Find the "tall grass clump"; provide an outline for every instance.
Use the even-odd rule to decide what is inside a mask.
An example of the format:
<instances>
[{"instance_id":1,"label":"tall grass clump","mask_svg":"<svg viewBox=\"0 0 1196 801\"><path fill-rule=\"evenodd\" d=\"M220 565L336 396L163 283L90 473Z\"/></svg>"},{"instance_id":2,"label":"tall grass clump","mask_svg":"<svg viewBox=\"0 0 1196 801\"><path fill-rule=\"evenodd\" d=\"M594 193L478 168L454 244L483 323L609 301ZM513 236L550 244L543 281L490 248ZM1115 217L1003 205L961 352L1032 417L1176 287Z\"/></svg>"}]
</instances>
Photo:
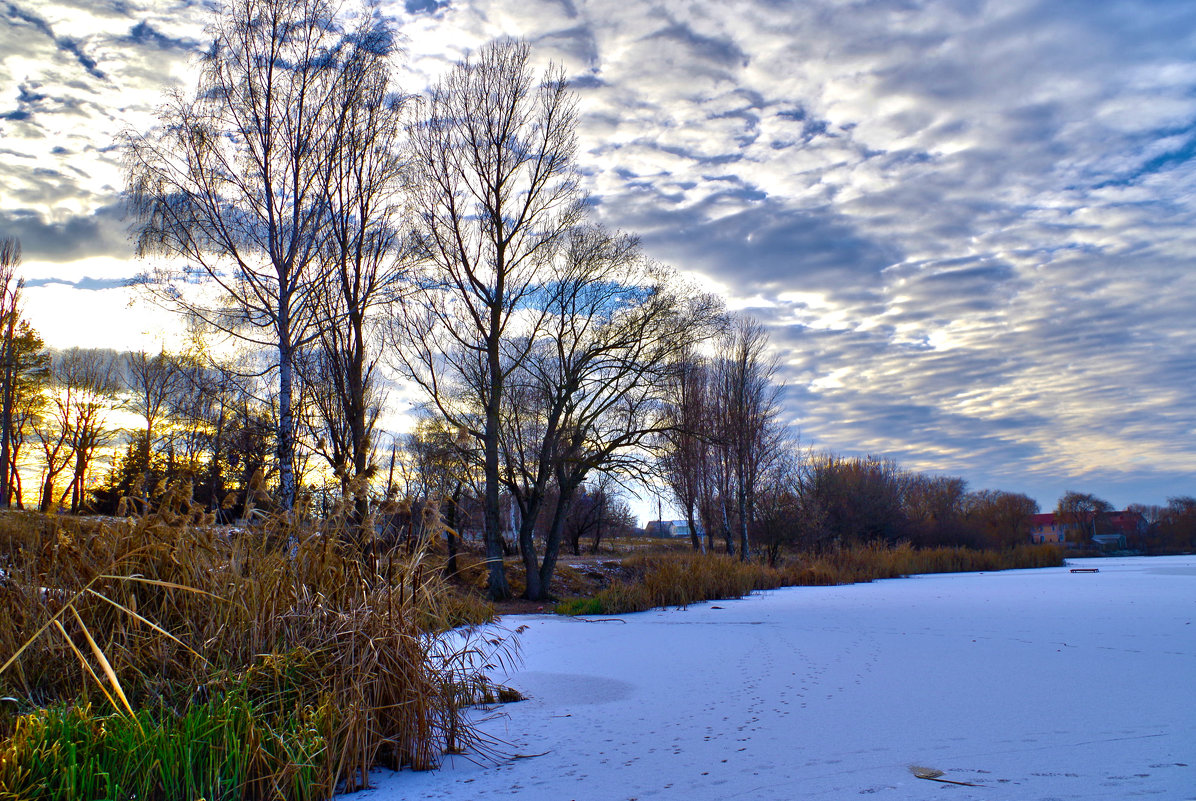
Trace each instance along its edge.
<instances>
[{"instance_id":1,"label":"tall grass clump","mask_svg":"<svg viewBox=\"0 0 1196 801\"><path fill-rule=\"evenodd\" d=\"M672 554L637 555L623 560L622 567L630 575L589 597L564 601L556 607L560 614L616 614L641 611L663 606L681 606L699 601L742 597L754 590L782 586L780 573L760 562L742 562L732 557L720 554L701 555L691 551Z\"/></svg>"},{"instance_id":2,"label":"tall grass clump","mask_svg":"<svg viewBox=\"0 0 1196 801\"><path fill-rule=\"evenodd\" d=\"M703 601L742 597L755 590L773 589L785 586L831 586L928 573L964 572L1057 566L1063 565L1062 549L1048 545L1025 545L1005 551L979 551L963 548L916 549L906 543L895 546L877 543L801 556L775 567L760 561L742 561L720 554L698 554L693 552L629 557L621 565L630 574L591 596L563 601L555 609L565 615L621 614L668 606L682 606Z\"/></svg>"},{"instance_id":3,"label":"tall grass clump","mask_svg":"<svg viewBox=\"0 0 1196 801\"><path fill-rule=\"evenodd\" d=\"M0 618L12 623L0 628L0 694L20 698L24 713L0 721L0 799L33 798L228 799L241 798L315 799L367 785L371 766L432 768L441 752L467 746L474 735L461 713L485 683L482 668L491 654L451 627L490 620L492 608L451 591L426 547L363 559L347 507L319 521L298 512L269 518L243 530L220 528L191 504L189 487L173 487L153 513L127 520L90 521L76 518L10 513L0 518Z\"/></svg>"}]
</instances>

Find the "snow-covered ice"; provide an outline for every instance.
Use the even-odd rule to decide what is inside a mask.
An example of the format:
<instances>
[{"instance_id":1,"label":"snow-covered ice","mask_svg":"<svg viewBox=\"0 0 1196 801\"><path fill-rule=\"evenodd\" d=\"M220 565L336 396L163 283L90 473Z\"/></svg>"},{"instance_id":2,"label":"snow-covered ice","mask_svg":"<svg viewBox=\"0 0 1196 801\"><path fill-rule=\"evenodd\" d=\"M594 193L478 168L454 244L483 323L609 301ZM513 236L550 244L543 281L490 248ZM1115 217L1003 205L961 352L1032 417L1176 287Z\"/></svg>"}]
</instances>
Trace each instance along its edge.
<instances>
[{"instance_id":1,"label":"snow-covered ice","mask_svg":"<svg viewBox=\"0 0 1196 801\"><path fill-rule=\"evenodd\" d=\"M1068 568L925 576L830 588L791 588L723 602L588 621L548 616L508 617L505 626L525 625L522 668L506 679L531 700L505 705L485 729L506 742L509 753L542 755L481 766L456 756L435 772L376 774L377 787L358 796L361 800L523 798L562 801L817 799L1126 799L1139 796L1196 800L1196 557L1070 560L1069 566L1099 567L1099 573L1070 573ZM942 770L943 778L980 785L973 787L928 781L910 775L911 764Z\"/></svg>"}]
</instances>

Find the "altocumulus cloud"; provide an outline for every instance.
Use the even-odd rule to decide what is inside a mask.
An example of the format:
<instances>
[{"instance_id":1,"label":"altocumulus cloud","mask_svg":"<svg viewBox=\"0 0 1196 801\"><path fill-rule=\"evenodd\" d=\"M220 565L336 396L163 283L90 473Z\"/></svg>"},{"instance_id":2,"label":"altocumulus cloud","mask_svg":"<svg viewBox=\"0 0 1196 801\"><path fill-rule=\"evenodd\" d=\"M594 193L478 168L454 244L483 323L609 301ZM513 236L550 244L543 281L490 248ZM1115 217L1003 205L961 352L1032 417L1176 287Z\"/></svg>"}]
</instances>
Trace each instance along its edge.
<instances>
[{"instance_id":1,"label":"altocumulus cloud","mask_svg":"<svg viewBox=\"0 0 1196 801\"><path fill-rule=\"evenodd\" d=\"M521 35L566 68L581 97L581 158L602 221L640 234L650 255L703 276L771 328L789 387L787 412L807 443L842 451L887 453L919 468L961 473L975 484L1028 491L1048 506L1068 486L1106 492L1115 503L1196 492L1196 414L1188 401L1196 376L1190 345L1196 336L1196 167L1196 7L1182 0L1111 3L1086 0L808 0L802 3L563 0L392 0L384 5L403 24L408 42L407 90L418 90L455 60L494 35ZM112 137L123 125L146 126L163 87L186 80L187 57L203 40L204 8L186 2L13 2L0 6L7 28L0 32L1 225L30 237L29 255L62 262L54 272L75 285L66 259L120 250L110 220L120 185Z\"/></svg>"}]
</instances>

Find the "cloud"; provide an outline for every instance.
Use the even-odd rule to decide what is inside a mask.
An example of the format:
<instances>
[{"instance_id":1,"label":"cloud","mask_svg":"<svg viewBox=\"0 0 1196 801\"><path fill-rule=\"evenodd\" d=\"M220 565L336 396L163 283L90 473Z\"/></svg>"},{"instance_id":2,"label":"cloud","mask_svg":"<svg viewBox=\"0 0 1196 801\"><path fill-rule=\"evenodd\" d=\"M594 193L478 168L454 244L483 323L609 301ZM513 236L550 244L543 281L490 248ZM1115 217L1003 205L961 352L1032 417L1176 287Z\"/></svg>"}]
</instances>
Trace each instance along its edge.
<instances>
[{"instance_id":1,"label":"cloud","mask_svg":"<svg viewBox=\"0 0 1196 801\"><path fill-rule=\"evenodd\" d=\"M424 13L433 14L449 6L448 0L404 0L404 7L409 14L419 14Z\"/></svg>"},{"instance_id":2,"label":"cloud","mask_svg":"<svg viewBox=\"0 0 1196 801\"><path fill-rule=\"evenodd\" d=\"M29 288L41 287L53 284L70 286L80 290L101 290L119 288L129 284L129 278L97 278L86 276L76 281L69 281L53 277L27 279L25 285Z\"/></svg>"},{"instance_id":3,"label":"cloud","mask_svg":"<svg viewBox=\"0 0 1196 801\"><path fill-rule=\"evenodd\" d=\"M50 221L38 214L28 211L0 211L0 232L20 239L25 259L55 262L63 262L101 255L130 258L133 250L127 240L124 223L118 205L99 208L95 213L68 216L60 220Z\"/></svg>"},{"instance_id":4,"label":"cloud","mask_svg":"<svg viewBox=\"0 0 1196 801\"><path fill-rule=\"evenodd\" d=\"M1196 366L1189 344L1196 339L1196 57L1189 46L1196 5L1178 0L1152 1L811 0L801 3L625 0L616 11L600 0L389 0L385 8L405 22L409 54L406 90L417 91L464 53L500 33L527 37L541 60L562 63L580 97L579 157L602 222L639 234L649 255L694 273L769 325L787 383L787 412L809 442L842 451L889 453L921 469L958 472L974 483L1030 492L1049 506L1052 494L1086 485L1153 501L1196 479ZM146 129L164 88L185 84L208 11L187 2L49 0L36 6L11 0L3 6L10 30L0 30L0 124L1 233L19 232L29 253L63 266L66 292L95 272L64 272L70 260L85 254L129 254L115 210L122 176L111 136L125 125Z\"/></svg>"},{"instance_id":5,"label":"cloud","mask_svg":"<svg viewBox=\"0 0 1196 801\"><path fill-rule=\"evenodd\" d=\"M107 78L106 74L98 68L97 62L83 51L82 43L71 37L55 35L53 28L44 18L33 12L10 2L5 4L5 13L14 28L28 26L50 38L58 49L72 56L92 76L102 80Z\"/></svg>"},{"instance_id":6,"label":"cloud","mask_svg":"<svg viewBox=\"0 0 1196 801\"><path fill-rule=\"evenodd\" d=\"M199 45L199 41L189 38L172 38L154 28L148 21L143 19L130 29L127 41L134 45L145 45L166 51L172 50L186 52L194 51Z\"/></svg>"},{"instance_id":7,"label":"cloud","mask_svg":"<svg viewBox=\"0 0 1196 801\"><path fill-rule=\"evenodd\" d=\"M646 248L664 261L709 275L729 287L738 296L777 295L792 287L829 296L856 299L875 296L881 286L883 269L903 258L900 252L859 232L851 220L826 207L794 208L743 189L729 189L709 196L694 206L673 207L653 193L647 193L635 203L605 213L621 225L639 233Z\"/></svg>"}]
</instances>

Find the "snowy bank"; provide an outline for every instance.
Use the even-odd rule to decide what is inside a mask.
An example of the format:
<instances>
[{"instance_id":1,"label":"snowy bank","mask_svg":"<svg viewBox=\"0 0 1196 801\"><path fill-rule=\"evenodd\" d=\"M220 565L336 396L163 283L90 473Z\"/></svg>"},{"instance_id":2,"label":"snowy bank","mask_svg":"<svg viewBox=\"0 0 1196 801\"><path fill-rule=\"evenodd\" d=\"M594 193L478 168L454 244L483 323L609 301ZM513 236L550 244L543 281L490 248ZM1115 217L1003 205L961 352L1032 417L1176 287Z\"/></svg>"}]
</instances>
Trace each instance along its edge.
<instances>
[{"instance_id":1,"label":"snowy bank","mask_svg":"<svg viewBox=\"0 0 1196 801\"><path fill-rule=\"evenodd\" d=\"M457 756L433 773L378 773L378 786L357 796L360 800L521 798L590 801L675 798L690 801L842 799L859 796L898 799L1122 799L1139 795L1196 800L1196 557L1071 560L1069 566L1098 567L1098 573L1071 573L1068 568L925 576L840 587L783 589L750 597L590 622L549 616L507 617L506 626L525 625L522 668L504 680L530 696L527 702L506 705L485 730L507 742L510 753L544 755L482 766ZM974 787L915 779L911 764L942 770L945 779L981 785Z\"/></svg>"}]
</instances>

